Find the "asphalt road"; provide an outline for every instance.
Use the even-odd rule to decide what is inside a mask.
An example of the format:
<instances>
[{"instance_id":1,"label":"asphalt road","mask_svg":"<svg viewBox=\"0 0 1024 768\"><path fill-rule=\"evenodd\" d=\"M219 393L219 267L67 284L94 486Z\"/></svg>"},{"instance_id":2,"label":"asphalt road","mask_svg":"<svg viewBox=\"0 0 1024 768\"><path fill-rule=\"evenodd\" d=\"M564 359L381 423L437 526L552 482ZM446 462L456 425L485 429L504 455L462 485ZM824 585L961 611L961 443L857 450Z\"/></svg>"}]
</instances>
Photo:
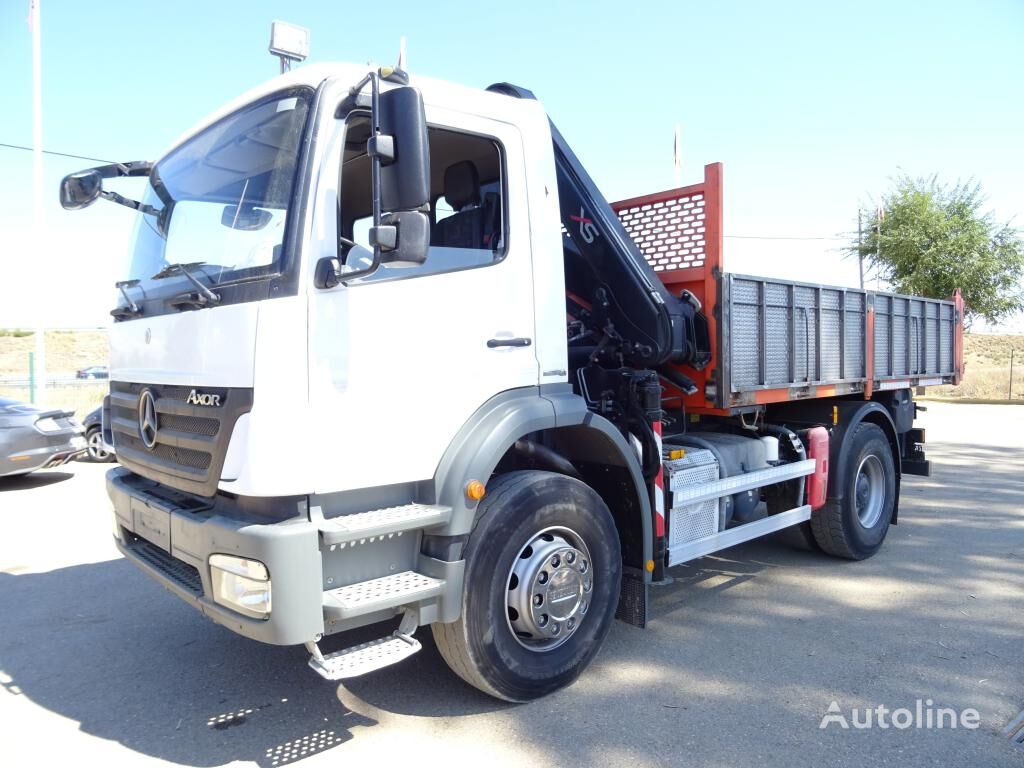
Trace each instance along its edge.
<instances>
[{"instance_id":1,"label":"asphalt road","mask_svg":"<svg viewBox=\"0 0 1024 768\"><path fill-rule=\"evenodd\" d=\"M103 486L104 466L78 465L0 483L0 759L3 765L288 765L435 764L629 766L1023 766L1024 754L999 733L1024 705L1024 407L932 404L919 423L927 428L934 476L905 479L900 519L878 556L857 564L792 550L777 541L754 542L673 570L674 583L654 589L650 625L644 631L617 622L601 655L576 685L529 706L508 706L485 697L450 674L423 629L424 651L399 665L337 687L308 670L303 649L264 646L237 637L204 619L118 558L110 539L111 523ZM849 722L856 707L914 708L917 699L958 710L976 708L982 721L976 730L818 727L833 700Z\"/></svg>"}]
</instances>

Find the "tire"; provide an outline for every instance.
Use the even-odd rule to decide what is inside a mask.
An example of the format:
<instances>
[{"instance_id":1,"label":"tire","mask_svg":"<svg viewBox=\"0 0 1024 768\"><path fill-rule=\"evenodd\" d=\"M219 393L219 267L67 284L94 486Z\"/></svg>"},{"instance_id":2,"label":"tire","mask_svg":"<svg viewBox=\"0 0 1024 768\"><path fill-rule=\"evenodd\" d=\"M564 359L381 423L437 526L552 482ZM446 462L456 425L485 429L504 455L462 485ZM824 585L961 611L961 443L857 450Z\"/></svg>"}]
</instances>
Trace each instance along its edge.
<instances>
[{"instance_id":1,"label":"tire","mask_svg":"<svg viewBox=\"0 0 1024 768\"><path fill-rule=\"evenodd\" d=\"M829 499L823 507L811 515L811 526L814 538L823 551L834 556L854 560L862 560L874 555L881 546L888 531L895 503L896 489L896 471L891 446L883 430L875 424L861 423L850 436L849 459L846 476L838 480L844 484L842 500Z\"/></svg>"},{"instance_id":2,"label":"tire","mask_svg":"<svg viewBox=\"0 0 1024 768\"><path fill-rule=\"evenodd\" d=\"M493 480L479 508L464 554L466 564L461 618L452 623L431 625L436 645L450 668L469 684L498 699L519 703L534 700L572 683L596 656L611 626L619 597L622 567L618 533L607 506L594 490L578 480L551 472L516 471ZM522 613L509 605L525 606ZM553 574L544 579L556 561ZM540 612L551 606L551 615Z\"/></svg>"},{"instance_id":3,"label":"tire","mask_svg":"<svg viewBox=\"0 0 1024 768\"><path fill-rule=\"evenodd\" d=\"M88 460L93 463L105 463L113 461L113 455L104 449L102 443L102 436L100 427L93 427L88 430L86 434Z\"/></svg>"}]
</instances>

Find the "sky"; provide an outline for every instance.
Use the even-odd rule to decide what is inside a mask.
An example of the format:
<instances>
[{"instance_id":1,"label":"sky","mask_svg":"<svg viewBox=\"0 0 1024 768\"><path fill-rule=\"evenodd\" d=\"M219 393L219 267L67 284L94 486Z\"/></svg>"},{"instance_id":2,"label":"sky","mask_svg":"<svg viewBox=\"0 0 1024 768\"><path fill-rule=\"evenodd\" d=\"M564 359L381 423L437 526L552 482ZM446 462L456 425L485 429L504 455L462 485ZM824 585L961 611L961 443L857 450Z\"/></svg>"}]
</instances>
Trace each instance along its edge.
<instances>
[{"instance_id":1,"label":"sky","mask_svg":"<svg viewBox=\"0 0 1024 768\"><path fill-rule=\"evenodd\" d=\"M393 62L404 34L410 72L480 87L506 80L533 90L610 201L673 187L673 128L681 126L683 184L701 181L704 163L724 163L725 266L728 271L851 286L858 285L857 263L840 252L856 226L858 206L869 209L899 173L980 182L997 217L1024 227L1024 4L1019 0L960 2L645 2L636 5L606 2L423 3L287 2L144 2L41 0L43 149L111 161L156 160L182 132L232 98L278 72L278 61L267 52L271 20L282 19L311 29L310 61ZM83 212L65 213L56 202L61 176L97 163L48 155L45 160L43 233L33 232L31 152L0 147L0 327L34 325L41 314L49 327L103 326L116 299L112 283L123 277L134 213L102 201ZM8 0L0 6L0 49L6 103L0 113L0 144L32 145L32 62L27 0ZM1024 333L1024 317L1000 328Z\"/></svg>"}]
</instances>

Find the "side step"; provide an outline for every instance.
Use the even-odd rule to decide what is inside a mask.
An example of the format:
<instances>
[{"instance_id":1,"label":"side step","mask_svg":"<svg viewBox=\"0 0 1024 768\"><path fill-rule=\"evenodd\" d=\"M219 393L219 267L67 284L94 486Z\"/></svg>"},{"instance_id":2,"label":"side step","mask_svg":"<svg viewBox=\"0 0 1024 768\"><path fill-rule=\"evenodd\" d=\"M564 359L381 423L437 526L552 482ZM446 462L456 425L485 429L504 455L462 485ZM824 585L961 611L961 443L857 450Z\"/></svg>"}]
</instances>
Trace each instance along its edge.
<instances>
[{"instance_id":1,"label":"side step","mask_svg":"<svg viewBox=\"0 0 1024 768\"><path fill-rule=\"evenodd\" d=\"M410 612L405 612L400 627L391 635L323 656L316 643L307 643L307 647L311 652L309 666L324 678L333 681L356 677L402 661L421 649L421 645L412 635L416 628L415 615Z\"/></svg>"},{"instance_id":2,"label":"side step","mask_svg":"<svg viewBox=\"0 0 1024 768\"><path fill-rule=\"evenodd\" d=\"M432 578L413 571L406 571L337 588L323 593L323 606L325 619L335 621L362 615L381 610L394 608L413 603L440 595L445 585L445 580Z\"/></svg>"},{"instance_id":3,"label":"side step","mask_svg":"<svg viewBox=\"0 0 1024 768\"><path fill-rule=\"evenodd\" d=\"M320 531L324 544L335 545L375 538L380 536L431 527L448 523L452 509L446 506L412 503L404 505L380 509L332 518L323 521L320 526Z\"/></svg>"},{"instance_id":4,"label":"side step","mask_svg":"<svg viewBox=\"0 0 1024 768\"><path fill-rule=\"evenodd\" d=\"M732 528L688 542L683 542L669 548L669 567L674 566L697 558L806 521L810 519L812 512L810 505L804 505L793 509Z\"/></svg>"}]
</instances>

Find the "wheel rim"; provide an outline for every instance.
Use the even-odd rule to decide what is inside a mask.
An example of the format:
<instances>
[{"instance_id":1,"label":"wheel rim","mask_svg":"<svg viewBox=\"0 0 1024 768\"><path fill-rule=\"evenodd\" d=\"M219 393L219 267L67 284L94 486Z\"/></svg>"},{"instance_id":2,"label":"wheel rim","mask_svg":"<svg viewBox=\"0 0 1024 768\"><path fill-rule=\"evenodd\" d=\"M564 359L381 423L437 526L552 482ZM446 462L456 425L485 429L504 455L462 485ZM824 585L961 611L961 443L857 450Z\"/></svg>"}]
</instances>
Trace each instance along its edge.
<instances>
[{"instance_id":1,"label":"wheel rim","mask_svg":"<svg viewBox=\"0 0 1024 768\"><path fill-rule=\"evenodd\" d=\"M884 505L885 489L885 482L884 471L881 460L875 455L868 455L861 461L855 481L855 502L858 519L863 527L870 529L877 523L881 516Z\"/></svg>"},{"instance_id":2,"label":"wheel rim","mask_svg":"<svg viewBox=\"0 0 1024 768\"><path fill-rule=\"evenodd\" d=\"M593 589L593 568L589 550L581 537L569 528L552 527L534 534L520 550L509 572L507 583L507 622L512 635L521 646L533 652L549 651L567 642L580 627L590 606Z\"/></svg>"},{"instance_id":3,"label":"wheel rim","mask_svg":"<svg viewBox=\"0 0 1024 768\"><path fill-rule=\"evenodd\" d=\"M108 454L103 446L102 437L101 433L97 430L92 433L88 438L88 451L93 460L102 461L108 459Z\"/></svg>"}]
</instances>

